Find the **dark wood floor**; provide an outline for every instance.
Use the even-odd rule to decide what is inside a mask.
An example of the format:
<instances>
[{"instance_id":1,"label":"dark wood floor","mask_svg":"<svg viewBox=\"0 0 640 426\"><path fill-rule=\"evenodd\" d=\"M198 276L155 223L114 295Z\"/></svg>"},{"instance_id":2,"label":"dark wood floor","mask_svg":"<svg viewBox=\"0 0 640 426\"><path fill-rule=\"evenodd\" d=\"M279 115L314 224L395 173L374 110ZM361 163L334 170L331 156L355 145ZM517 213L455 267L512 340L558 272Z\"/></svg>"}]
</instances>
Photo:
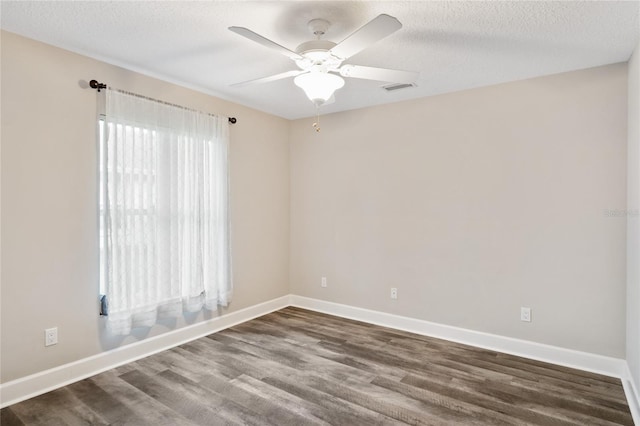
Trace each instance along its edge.
<instances>
[{"instance_id":1,"label":"dark wood floor","mask_svg":"<svg viewBox=\"0 0 640 426\"><path fill-rule=\"evenodd\" d=\"M1 426L20 425L132 424L147 425L215 425L238 424L309 425L319 424L350 425L419 424L438 425L633 425L620 381L616 379L349 320L290 307L118 368L3 409L0 418Z\"/></svg>"}]
</instances>

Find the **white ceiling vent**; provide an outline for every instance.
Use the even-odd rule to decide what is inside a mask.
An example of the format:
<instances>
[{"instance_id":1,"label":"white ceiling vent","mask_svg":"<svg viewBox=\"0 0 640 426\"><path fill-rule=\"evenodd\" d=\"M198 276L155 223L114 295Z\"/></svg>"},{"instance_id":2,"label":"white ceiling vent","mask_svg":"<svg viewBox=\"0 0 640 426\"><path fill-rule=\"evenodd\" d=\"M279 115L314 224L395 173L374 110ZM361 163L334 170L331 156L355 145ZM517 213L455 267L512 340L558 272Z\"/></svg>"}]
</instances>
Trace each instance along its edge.
<instances>
[{"instance_id":1,"label":"white ceiling vent","mask_svg":"<svg viewBox=\"0 0 640 426\"><path fill-rule=\"evenodd\" d=\"M394 91L407 88L413 87L417 87L418 86L414 83L402 83L398 84L392 84L384 86L382 86L383 89L387 91Z\"/></svg>"}]
</instances>

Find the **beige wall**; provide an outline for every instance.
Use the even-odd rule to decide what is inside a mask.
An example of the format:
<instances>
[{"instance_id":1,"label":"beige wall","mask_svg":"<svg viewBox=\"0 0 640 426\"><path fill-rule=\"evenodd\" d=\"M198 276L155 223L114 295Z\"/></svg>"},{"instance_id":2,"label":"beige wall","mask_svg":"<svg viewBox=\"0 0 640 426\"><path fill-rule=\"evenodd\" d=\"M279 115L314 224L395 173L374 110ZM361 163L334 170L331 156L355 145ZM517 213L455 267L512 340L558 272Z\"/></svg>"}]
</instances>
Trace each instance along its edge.
<instances>
[{"instance_id":1,"label":"beige wall","mask_svg":"<svg viewBox=\"0 0 640 426\"><path fill-rule=\"evenodd\" d=\"M629 62L628 83L628 206L629 212L627 230L627 302L626 357L636 389L640 389L640 251L640 122L640 44L638 44ZM640 394L635 396L640 398Z\"/></svg>"},{"instance_id":2,"label":"beige wall","mask_svg":"<svg viewBox=\"0 0 640 426\"><path fill-rule=\"evenodd\" d=\"M625 357L625 256L627 65L619 64L321 117L322 132L314 133L310 118L292 122L290 139L291 231L290 281L291 293L405 316L604 355ZM532 323L524 323L519 319L521 306L532 308ZM390 300L389 287L398 287L398 300ZM321 276L328 278L328 288L320 288ZM612 210L620 217L607 217L604 210Z\"/></svg>"},{"instance_id":3,"label":"beige wall","mask_svg":"<svg viewBox=\"0 0 640 426\"><path fill-rule=\"evenodd\" d=\"M203 320L202 314L159 325L144 333L121 339L111 339L105 336L97 308L98 282L96 188L96 153L95 130L97 92L80 87L80 81L95 78L116 87L213 113L238 117L238 123L231 127L231 165L233 244L235 295L229 312L288 294L289 171L288 133L289 123L282 119L11 34L3 31L1 42L1 85L2 89L1 144L2 224L1 325L1 382L7 381L92 355L111 348ZM44 328L59 327L59 345L44 348Z\"/></svg>"}]
</instances>

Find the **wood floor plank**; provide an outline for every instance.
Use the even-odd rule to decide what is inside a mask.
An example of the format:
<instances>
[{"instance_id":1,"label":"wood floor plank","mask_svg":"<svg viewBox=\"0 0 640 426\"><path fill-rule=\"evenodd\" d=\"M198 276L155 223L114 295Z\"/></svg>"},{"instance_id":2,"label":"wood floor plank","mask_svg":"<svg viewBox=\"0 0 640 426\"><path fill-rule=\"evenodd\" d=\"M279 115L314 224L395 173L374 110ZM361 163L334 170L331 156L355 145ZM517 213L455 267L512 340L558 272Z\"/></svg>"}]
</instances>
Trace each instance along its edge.
<instances>
[{"instance_id":1,"label":"wood floor plank","mask_svg":"<svg viewBox=\"0 0 640 426\"><path fill-rule=\"evenodd\" d=\"M324 389L320 389L307 380L293 379L283 377L273 378L269 377L264 379L265 382L305 399L323 407L323 411L317 414L333 425L385 425L398 424L397 419L401 416L407 420L406 424L432 424L426 421L426 415L421 419L414 417L410 417L410 413L400 410L391 411L384 413L375 403L367 403L363 404L361 400L346 399ZM393 410L394 406L386 405Z\"/></svg>"},{"instance_id":2,"label":"wood floor plank","mask_svg":"<svg viewBox=\"0 0 640 426\"><path fill-rule=\"evenodd\" d=\"M545 405L545 395L538 393L530 395L530 399L523 398L512 392L497 390L491 382L487 382L483 385L470 387L460 383L454 382L449 388L423 382L418 383L412 382L412 378L408 377L399 384L382 378L377 379L374 383L387 388L397 390L418 399L429 397L439 401L437 394L442 398L451 399L455 402L469 404L475 409L482 408L481 415L490 417L509 405L511 411L509 416L538 424L560 424L595 425L609 426L620 423L613 423L598 417L583 414L583 411L576 411L574 406L547 395L555 405ZM590 406L580 408L593 413ZM463 405L463 409L470 407ZM406 386L408 383L415 386ZM619 416L613 414L614 418ZM490 410L493 414L486 411Z\"/></svg>"},{"instance_id":3,"label":"wood floor plank","mask_svg":"<svg viewBox=\"0 0 640 426\"><path fill-rule=\"evenodd\" d=\"M244 406L238 403L234 400L221 395L170 370L165 370L155 378L159 384L163 384L189 399L190 406L183 408L190 414L185 417L195 416L194 407L206 414L203 418L203 424L210 424L212 420L216 418L222 420L227 424L257 425L264 424L264 420L260 414L254 410L255 406ZM175 398L171 398L172 405Z\"/></svg>"},{"instance_id":4,"label":"wood floor plank","mask_svg":"<svg viewBox=\"0 0 640 426\"><path fill-rule=\"evenodd\" d=\"M95 376L90 379L114 398L121 403L125 405L135 413L134 417L128 418L126 424L132 424L141 425L145 424L163 426L173 426L178 424L188 426L196 424L157 400L121 379L115 369ZM137 370L133 369L128 372Z\"/></svg>"},{"instance_id":5,"label":"wood floor plank","mask_svg":"<svg viewBox=\"0 0 640 426\"><path fill-rule=\"evenodd\" d=\"M137 370L121 375L122 379L167 407L198 425L207 425L210 420L220 417L216 411L209 406L219 406L223 404L221 399L215 398L209 403L204 403L192 395L174 388L171 384L166 384Z\"/></svg>"},{"instance_id":6,"label":"wood floor plank","mask_svg":"<svg viewBox=\"0 0 640 426\"><path fill-rule=\"evenodd\" d=\"M234 386L245 391L257 396L269 406L267 417L272 419L275 424L291 424L328 425L328 423L316 416L317 411L311 402L302 400L296 396L288 393L261 380L258 380L249 376L242 376L235 380Z\"/></svg>"},{"instance_id":7,"label":"wood floor plank","mask_svg":"<svg viewBox=\"0 0 640 426\"><path fill-rule=\"evenodd\" d=\"M432 407L443 407L458 414L457 424L473 424L484 425L488 424L497 425L512 425L520 423L511 416L505 415L499 412L487 409L478 405L446 395L423 388L414 387L401 382L380 377L376 379L373 383L388 390L400 393L410 398L419 400Z\"/></svg>"},{"instance_id":8,"label":"wood floor plank","mask_svg":"<svg viewBox=\"0 0 640 426\"><path fill-rule=\"evenodd\" d=\"M415 401L409 401L405 398L399 398L400 394L388 392L381 393L379 389L375 389L372 387L352 386L348 386L338 383L325 380L319 377L309 377L306 384L311 387L362 407L410 425L424 425L453 424L449 416L442 417L437 413L427 410Z\"/></svg>"},{"instance_id":9,"label":"wood floor plank","mask_svg":"<svg viewBox=\"0 0 640 426\"><path fill-rule=\"evenodd\" d=\"M0 425L7 426L24 426L25 424L14 412L11 407L7 407L7 408L0 410Z\"/></svg>"},{"instance_id":10,"label":"wood floor plank","mask_svg":"<svg viewBox=\"0 0 640 426\"><path fill-rule=\"evenodd\" d=\"M292 369L300 371L315 371L331 377L336 380L343 380L346 378L355 378L367 381L372 380L376 375L359 370L353 367L324 358L317 356L303 348L298 347L279 340L270 340L260 341L255 344L243 344L233 341L239 337L234 333L226 333L224 343L233 347L242 347L246 351L251 354L262 359L272 361L281 365L281 368Z\"/></svg>"},{"instance_id":11,"label":"wood floor plank","mask_svg":"<svg viewBox=\"0 0 640 426\"><path fill-rule=\"evenodd\" d=\"M102 414L106 422L110 424L128 420L135 417L135 412L130 408L113 397L112 394L99 387L92 379L80 381L72 384L67 387L76 397L94 411Z\"/></svg>"},{"instance_id":12,"label":"wood floor plank","mask_svg":"<svg viewBox=\"0 0 640 426\"><path fill-rule=\"evenodd\" d=\"M108 422L101 416L94 412L87 406L81 403L66 386L45 394L40 397L27 401L16 404L11 407L16 416L26 424L33 425L63 425L68 426L92 424L93 425L108 425Z\"/></svg>"},{"instance_id":13,"label":"wood floor plank","mask_svg":"<svg viewBox=\"0 0 640 426\"><path fill-rule=\"evenodd\" d=\"M184 357L192 362L192 368L197 369L205 368L210 373L214 373L230 379L232 379L244 374L243 365L234 366L220 361L227 358L221 354L216 353L214 348L211 348L208 343L208 339L199 339L176 348ZM215 356L211 357L212 351Z\"/></svg>"},{"instance_id":14,"label":"wood floor plank","mask_svg":"<svg viewBox=\"0 0 640 426\"><path fill-rule=\"evenodd\" d=\"M0 410L0 422L4 425L186 425L385 425L552 425L609 426L634 424L619 379L473 347L297 308L289 307L106 372Z\"/></svg>"},{"instance_id":15,"label":"wood floor plank","mask_svg":"<svg viewBox=\"0 0 640 426\"><path fill-rule=\"evenodd\" d=\"M532 424L544 426L551 426L556 425L561 426L574 425L574 423L552 417L512 404L498 400L494 398L455 386L446 387L427 379L409 375L401 382L409 385L435 392L455 398L483 408L487 410L502 413L508 413L509 416L527 422L527 424Z\"/></svg>"},{"instance_id":16,"label":"wood floor plank","mask_svg":"<svg viewBox=\"0 0 640 426\"><path fill-rule=\"evenodd\" d=\"M592 403L585 403L572 396L570 397L565 394L554 394L535 389L519 388L499 386L488 381L481 389L476 390L485 394L494 396L505 401L515 401L521 405L539 406L538 411L551 413L554 411L560 411L580 420L587 424L591 423L596 424L603 424L612 422L627 425L633 424L630 413L617 409L611 409L608 407ZM583 416L582 413L588 413L588 416Z\"/></svg>"}]
</instances>

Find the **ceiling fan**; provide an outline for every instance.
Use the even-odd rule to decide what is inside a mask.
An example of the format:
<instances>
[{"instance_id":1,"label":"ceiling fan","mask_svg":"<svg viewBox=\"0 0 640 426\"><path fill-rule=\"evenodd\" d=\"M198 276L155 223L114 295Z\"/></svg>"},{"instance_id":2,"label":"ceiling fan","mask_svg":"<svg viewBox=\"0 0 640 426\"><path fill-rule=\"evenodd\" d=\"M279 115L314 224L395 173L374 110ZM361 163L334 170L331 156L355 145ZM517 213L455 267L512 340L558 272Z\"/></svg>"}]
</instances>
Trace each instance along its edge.
<instances>
[{"instance_id":1,"label":"ceiling fan","mask_svg":"<svg viewBox=\"0 0 640 426\"><path fill-rule=\"evenodd\" d=\"M414 72L346 64L342 63L355 54L402 28L402 24L394 17L382 13L339 43L321 39L331 24L323 19L313 19L307 25L317 39L302 43L293 51L270 40L246 28L233 26L229 30L282 54L293 60L299 68L274 75L234 84L231 86L237 87L270 82L286 78L294 77L294 83L303 89L310 100L317 106L327 103L333 96L334 91L342 87L344 83L343 77L364 79L403 84L410 84L415 82L420 73Z\"/></svg>"}]
</instances>

